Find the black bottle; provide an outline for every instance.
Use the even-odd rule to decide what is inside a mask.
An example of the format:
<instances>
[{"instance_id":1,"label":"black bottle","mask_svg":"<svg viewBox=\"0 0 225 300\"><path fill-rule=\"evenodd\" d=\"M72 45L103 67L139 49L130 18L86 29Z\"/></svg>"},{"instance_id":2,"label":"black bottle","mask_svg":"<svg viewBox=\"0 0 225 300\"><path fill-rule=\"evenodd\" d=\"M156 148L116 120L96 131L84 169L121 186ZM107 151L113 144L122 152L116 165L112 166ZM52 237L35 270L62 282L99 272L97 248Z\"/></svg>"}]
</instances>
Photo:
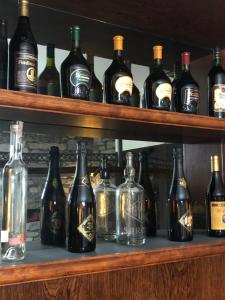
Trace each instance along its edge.
<instances>
[{"instance_id":1,"label":"black bottle","mask_svg":"<svg viewBox=\"0 0 225 300\"><path fill-rule=\"evenodd\" d=\"M96 207L94 195L88 173L87 172L87 155L86 144L82 141L77 142L77 149L76 151L77 155L76 170L74 179L73 183L68 199L68 250L71 252L87 252L95 250L96 246Z\"/></svg>"},{"instance_id":2,"label":"black bottle","mask_svg":"<svg viewBox=\"0 0 225 300\"><path fill-rule=\"evenodd\" d=\"M49 168L47 177L44 189L41 198L42 202L41 215L41 241L43 244L52 245L63 246L65 245L66 233L65 225L66 221L65 215L66 213L66 199L63 188L60 176L59 169L59 148L54 146L50 148L50 157Z\"/></svg>"},{"instance_id":3,"label":"black bottle","mask_svg":"<svg viewBox=\"0 0 225 300\"><path fill-rule=\"evenodd\" d=\"M177 83L178 83L181 76L181 65L179 61L177 61L174 65L173 75L172 88L172 111L177 111L178 106L176 94L177 92Z\"/></svg>"},{"instance_id":4,"label":"black bottle","mask_svg":"<svg viewBox=\"0 0 225 300\"><path fill-rule=\"evenodd\" d=\"M7 21L5 20L0 20L0 88L7 89L7 77L8 59L8 51L7 32Z\"/></svg>"},{"instance_id":5,"label":"black bottle","mask_svg":"<svg viewBox=\"0 0 225 300\"><path fill-rule=\"evenodd\" d=\"M183 156L181 148L174 148L173 152L174 160L174 165L173 174L168 200L168 236L170 240L175 241L191 241L193 238L193 226L192 207L191 200L183 170Z\"/></svg>"},{"instance_id":6,"label":"black bottle","mask_svg":"<svg viewBox=\"0 0 225 300\"><path fill-rule=\"evenodd\" d=\"M89 99L90 101L99 102L103 102L103 88L101 83L96 76L94 70L94 62L90 63L91 79L91 83L89 95Z\"/></svg>"}]
</instances>

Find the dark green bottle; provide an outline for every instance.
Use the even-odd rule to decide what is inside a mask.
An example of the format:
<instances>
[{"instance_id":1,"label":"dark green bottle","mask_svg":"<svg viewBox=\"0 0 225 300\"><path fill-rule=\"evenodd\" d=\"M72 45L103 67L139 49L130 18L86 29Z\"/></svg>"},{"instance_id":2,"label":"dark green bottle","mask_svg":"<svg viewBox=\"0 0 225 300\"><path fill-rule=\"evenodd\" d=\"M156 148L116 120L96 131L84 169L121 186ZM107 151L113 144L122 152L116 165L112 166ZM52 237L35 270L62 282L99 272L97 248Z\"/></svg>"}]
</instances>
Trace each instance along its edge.
<instances>
[{"instance_id":1,"label":"dark green bottle","mask_svg":"<svg viewBox=\"0 0 225 300\"><path fill-rule=\"evenodd\" d=\"M89 100L91 101L98 102L102 102L103 100L103 88L101 83L96 76L94 70L94 63L92 63L90 64L91 76L91 85L89 95Z\"/></svg>"},{"instance_id":2,"label":"dark green bottle","mask_svg":"<svg viewBox=\"0 0 225 300\"><path fill-rule=\"evenodd\" d=\"M55 46L52 44L47 44L47 61L46 66L44 70L40 75L38 79L38 93L43 94L54 96L60 96L60 84L59 73L56 68L55 65Z\"/></svg>"},{"instance_id":3,"label":"dark green bottle","mask_svg":"<svg viewBox=\"0 0 225 300\"><path fill-rule=\"evenodd\" d=\"M8 51L7 32L7 21L5 20L0 20L0 88L2 88L6 89L7 87L7 76L8 58Z\"/></svg>"}]
</instances>

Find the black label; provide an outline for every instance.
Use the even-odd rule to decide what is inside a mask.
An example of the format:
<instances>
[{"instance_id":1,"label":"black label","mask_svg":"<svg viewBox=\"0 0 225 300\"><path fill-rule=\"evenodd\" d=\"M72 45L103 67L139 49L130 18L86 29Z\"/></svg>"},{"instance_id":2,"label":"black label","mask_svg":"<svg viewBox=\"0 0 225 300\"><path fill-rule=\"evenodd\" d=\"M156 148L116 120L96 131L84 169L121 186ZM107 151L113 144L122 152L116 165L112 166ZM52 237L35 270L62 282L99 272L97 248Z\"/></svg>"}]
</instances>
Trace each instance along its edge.
<instances>
[{"instance_id":1,"label":"black label","mask_svg":"<svg viewBox=\"0 0 225 300\"><path fill-rule=\"evenodd\" d=\"M89 93L91 82L91 75L89 69L84 65L79 65L79 64L70 67L70 79L69 77L70 84L70 95L71 97L85 99L89 99Z\"/></svg>"},{"instance_id":2,"label":"black label","mask_svg":"<svg viewBox=\"0 0 225 300\"><path fill-rule=\"evenodd\" d=\"M195 87L183 87L181 91L182 108L181 108L183 112L197 113L198 106L199 100L199 90Z\"/></svg>"}]
</instances>

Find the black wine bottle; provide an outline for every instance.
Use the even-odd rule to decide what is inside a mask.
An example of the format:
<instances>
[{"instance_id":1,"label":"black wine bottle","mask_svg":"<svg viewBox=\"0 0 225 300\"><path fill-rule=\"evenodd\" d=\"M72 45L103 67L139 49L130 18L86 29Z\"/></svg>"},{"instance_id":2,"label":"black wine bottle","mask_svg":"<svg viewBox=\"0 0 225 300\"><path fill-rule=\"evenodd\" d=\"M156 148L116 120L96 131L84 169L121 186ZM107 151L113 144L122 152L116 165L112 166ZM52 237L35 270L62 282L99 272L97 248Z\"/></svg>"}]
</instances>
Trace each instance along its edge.
<instances>
[{"instance_id":1,"label":"black wine bottle","mask_svg":"<svg viewBox=\"0 0 225 300\"><path fill-rule=\"evenodd\" d=\"M173 73L172 90L172 111L177 111L177 108L178 106L176 92L177 94L177 83L178 83L181 76L181 65L179 61L177 61L174 65Z\"/></svg>"},{"instance_id":2,"label":"black wine bottle","mask_svg":"<svg viewBox=\"0 0 225 300\"><path fill-rule=\"evenodd\" d=\"M221 51L219 48L215 48L214 51L214 65L211 69L208 75L208 110L209 116L212 116L220 118L225 118L225 71L222 66L221 55Z\"/></svg>"},{"instance_id":3,"label":"black wine bottle","mask_svg":"<svg viewBox=\"0 0 225 300\"><path fill-rule=\"evenodd\" d=\"M87 172L87 155L86 144L82 141L77 142L77 154L76 171L73 183L68 199L68 250L71 252L87 252L95 250L96 244L96 207L94 195L91 184L89 176Z\"/></svg>"},{"instance_id":4,"label":"black wine bottle","mask_svg":"<svg viewBox=\"0 0 225 300\"><path fill-rule=\"evenodd\" d=\"M146 236L155 236L156 234L156 207L155 198L151 182L149 177L148 170L148 161L147 152L143 151L139 153L139 168L138 183L144 188L145 206L145 220Z\"/></svg>"},{"instance_id":5,"label":"black wine bottle","mask_svg":"<svg viewBox=\"0 0 225 300\"><path fill-rule=\"evenodd\" d=\"M130 105L133 107L140 107L140 92L136 85L133 83L132 95L131 96L130 101ZM126 60L124 61L126 65L130 71L131 73L131 62L128 60Z\"/></svg>"},{"instance_id":6,"label":"black wine bottle","mask_svg":"<svg viewBox=\"0 0 225 300\"><path fill-rule=\"evenodd\" d=\"M7 89L7 77L8 59L8 51L7 32L7 21L5 20L0 20L0 88Z\"/></svg>"},{"instance_id":7,"label":"black wine bottle","mask_svg":"<svg viewBox=\"0 0 225 300\"><path fill-rule=\"evenodd\" d=\"M10 42L9 49L9 89L20 91L36 93L37 91L37 53L38 55L37 45L31 30L29 16L29 0L19 0L19 15L18 24L15 32Z\"/></svg>"},{"instance_id":8,"label":"black wine bottle","mask_svg":"<svg viewBox=\"0 0 225 300\"><path fill-rule=\"evenodd\" d=\"M150 74L145 81L144 86L144 96L146 103L147 107L150 108L162 110L167 110L167 111L171 110L172 87L171 84L169 77L166 75L163 69L162 62L162 50L163 46L157 45L153 47L154 57L154 64L151 68L151 72Z\"/></svg>"},{"instance_id":9,"label":"black wine bottle","mask_svg":"<svg viewBox=\"0 0 225 300\"><path fill-rule=\"evenodd\" d=\"M87 62L82 53L80 46L80 26L74 26L71 28L72 48L67 58L63 62L61 66L61 82L62 96L64 97L81 99L88 100L89 98L89 94L91 83L91 77L90 68Z\"/></svg>"},{"instance_id":10,"label":"black wine bottle","mask_svg":"<svg viewBox=\"0 0 225 300\"><path fill-rule=\"evenodd\" d=\"M168 204L168 236L170 240L175 241L189 241L193 239L193 226L192 207L191 200L183 170L183 157L181 147L173 150L174 162L173 175L170 189L169 193Z\"/></svg>"},{"instance_id":11,"label":"black wine bottle","mask_svg":"<svg viewBox=\"0 0 225 300\"><path fill-rule=\"evenodd\" d=\"M52 44L47 44L47 61L46 66L44 70L40 75L38 79L38 93L43 94L55 96L60 96L60 82L59 73L56 68L55 65L55 46Z\"/></svg>"},{"instance_id":12,"label":"black wine bottle","mask_svg":"<svg viewBox=\"0 0 225 300\"><path fill-rule=\"evenodd\" d=\"M123 36L114 36L114 51L113 62L106 71L104 75L104 102L113 104L124 105L131 105L131 100L133 85L133 80L132 75L128 67L124 64L123 53Z\"/></svg>"},{"instance_id":13,"label":"black wine bottle","mask_svg":"<svg viewBox=\"0 0 225 300\"><path fill-rule=\"evenodd\" d=\"M41 200L42 200L41 215L41 241L43 244L61 246L65 245L66 233L65 225L66 221L65 215L66 213L66 199L63 188L60 176L59 169L59 148L54 146L50 148L50 158L48 174L42 195Z\"/></svg>"},{"instance_id":14,"label":"black wine bottle","mask_svg":"<svg viewBox=\"0 0 225 300\"><path fill-rule=\"evenodd\" d=\"M211 173L212 173L210 182L208 187L207 196L207 223L208 233L210 236L221 237L225 237L225 188L221 176L219 164L219 155L215 155L211 157Z\"/></svg>"}]
</instances>

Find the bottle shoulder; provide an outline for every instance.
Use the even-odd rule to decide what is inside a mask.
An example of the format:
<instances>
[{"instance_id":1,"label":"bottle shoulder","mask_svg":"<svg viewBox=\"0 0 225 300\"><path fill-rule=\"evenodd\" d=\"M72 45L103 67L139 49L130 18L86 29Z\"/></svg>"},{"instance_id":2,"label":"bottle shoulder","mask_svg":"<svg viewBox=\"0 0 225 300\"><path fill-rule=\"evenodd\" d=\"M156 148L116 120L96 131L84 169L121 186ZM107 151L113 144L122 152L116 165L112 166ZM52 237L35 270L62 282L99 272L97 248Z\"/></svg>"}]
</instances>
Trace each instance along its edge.
<instances>
[{"instance_id":1,"label":"bottle shoulder","mask_svg":"<svg viewBox=\"0 0 225 300\"><path fill-rule=\"evenodd\" d=\"M53 80L53 81L57 79L58 81L59 79L59 73L55 67L46 67L43 71L39 76L39 80Z\"/></svg>"},{"instance_id":2,"label":"bottle shoulder","mask_svg":"<svg viewBox=\"0 0 225 300\"><path fill-rule=\"evenodd\" d=\"M116 60L113 60L111 64L105 72L105 76L112 76L117 73L124 73L126 74L132 78L133 78L131 73L127 66L125 65L123 61L118 60L114 59Z\"/></svg>"},{"instance_id":3,"label":"bottle shoulder","mask_svg":"<svg viewBox=\"0 0 225 300\"><path fill-rule=\"evenodd\" d=\"M164 71L161 67L154 67L152 70L152 71L146 79L145 84L149 84L149 83L151 84L157 81L161 81L160 80L166 83L172 84L171 83L171 81Z\"/></svg>"},{"instance_id":4,"label":"bottle shoulder","mask_svg":"<svg viewBox=\"0 0 225 300\"><path fill-rule=\"evenodd\" d=\"M84 65L90 72L90 69L88 63L82 53L79 53L73 50L70 51L70 52L63 62L62 61L61 69L64 68L70 67L74 65Z\"/></svg>"},{"instance_id":5,"label":"bottle shoulder","mask_svg":"<svg viewBox=\"0 0 225 300\"><path fill-rule=\"evenodd\" d=\"M209 71L208 75L209 77L214 76L218 74L225 76L225 71L221 65L217 65L219 66L213 66Z\"/></svg>"},{"instance_id":6,"label":"bottle shoulder","mask_svg":"<svg viewBox=\"0 0 225 300\"><path fill-rule=\"evenodd\" d=\"M98 184L94 190L95 193L100 192L106 190L112 191L116 191L116 186L109 181L110 182L105 182L104 180L102 181Z\"/></svg>"},{"instance_id":7,"label":"bottle shoulder","mask_svg":"<svg viewBox=\"0 0 225 300\"><path fill-rule=\"evenodd\" d=\"M185 86L190 85L194 87L199 88L199 86L195 79L193 77L191 73L189 72L182 72L181 76L177 82L176 85L176 87L181 88Z\"/></svg>"},{"instance_id":8,"label":"bottle shoulder","mask_svg":"<svg viewBox=\"0 0 225 300\"><path fill-rule=\"evenodd\" d=\"M117 192L124 191L128 191L128 192L132 190L134 190L142 192L144 191L144 188L139 184L134 181L125 181L125 182L118 186L117 188Z\"/></svg>"}]
</instances>

